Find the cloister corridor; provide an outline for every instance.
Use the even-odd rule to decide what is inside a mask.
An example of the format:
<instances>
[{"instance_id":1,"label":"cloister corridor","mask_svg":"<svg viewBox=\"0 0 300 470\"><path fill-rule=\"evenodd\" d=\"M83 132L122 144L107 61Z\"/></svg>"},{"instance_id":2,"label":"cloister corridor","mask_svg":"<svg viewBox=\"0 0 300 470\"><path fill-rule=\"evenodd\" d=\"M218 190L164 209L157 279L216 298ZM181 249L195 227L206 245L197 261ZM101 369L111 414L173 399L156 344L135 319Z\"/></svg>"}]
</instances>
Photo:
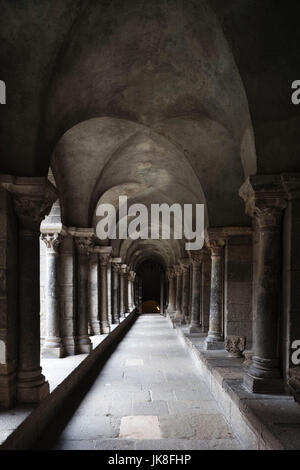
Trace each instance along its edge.
<instances>
[{"instance_id":1,"label":"cloister corridor","mask_svg":"<svg viewBox=\"0 0 300 470\"><path fill-rule=\"evenodd\" d=\"M227 423L218 406L185 348L181 343L165 317L155 314L145 314L140 316L113 353L57 440L54 449L79 450L108 450L183 449L187 450L198 449L241 449L240 445Z\"/></svg>"}]
</instances>

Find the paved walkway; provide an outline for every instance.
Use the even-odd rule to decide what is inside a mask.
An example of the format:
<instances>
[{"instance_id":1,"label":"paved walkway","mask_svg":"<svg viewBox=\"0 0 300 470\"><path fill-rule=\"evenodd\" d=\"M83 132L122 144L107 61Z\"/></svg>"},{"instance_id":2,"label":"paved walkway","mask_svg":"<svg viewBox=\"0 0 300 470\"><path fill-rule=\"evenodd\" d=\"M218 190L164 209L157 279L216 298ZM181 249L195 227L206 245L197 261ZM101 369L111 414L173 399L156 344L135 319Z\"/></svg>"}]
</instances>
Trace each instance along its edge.
<instances>
[{"instance_id":1,"label":"paved walkway","mask_svg":"<svg viewBox=\"0 0 300 470\"><path fill-rule=\"evenodd\" d=\"M223 449L240 449L240 445L227 424L216 403L185 348L180 342L176 333L165 318L159 315L141 315L107 362L104 368L64 429L55 448L60 449L107 449L111 450L140 449L162 450Z\"/></svg>"}]
</instances>

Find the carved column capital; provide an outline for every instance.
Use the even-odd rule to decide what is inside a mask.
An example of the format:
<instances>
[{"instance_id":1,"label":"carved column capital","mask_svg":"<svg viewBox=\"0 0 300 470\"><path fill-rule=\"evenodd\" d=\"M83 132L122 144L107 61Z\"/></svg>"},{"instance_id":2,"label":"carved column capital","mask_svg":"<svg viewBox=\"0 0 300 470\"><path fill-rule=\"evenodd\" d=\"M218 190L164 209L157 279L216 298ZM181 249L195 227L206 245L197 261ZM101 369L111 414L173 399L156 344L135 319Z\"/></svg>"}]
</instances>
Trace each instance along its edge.
<instances>
[{"instance_id":1,"label":"carved column capital","mask_svg":"<svg viewBox=\"0 0 300 470\"><path fill-rule=\"evenodd\" d=\"M246 337L244 336L240 336L230 335L226 337L225 344L225 348L229 355L235 357L242 357L242 355L245 349L246 345Z\"/></svg>"},{"instance_id":2,"label":"carved column capital","mask_svg":"<svg viewBox=\"0 0 300 470\"><path fill-rule=\"evenodd\" d=\"M173 266L169 266L167 270L167 277L169 281L175 277L175 273L174 268Z\"/></svg>"},{"instance_id":3,"label":"carved column capital","mask_svg":"<svg viewBox=\"0 0 300 470\"><path fill-rule=\"evenodd\" d=\"M203 249L199 250L194 250L188 251L188 254L193 266L200 266L201 263L205 260L205 256L207 256L208 252L206 249Z\"/></svg>"},{"instance_id":4,"label":"carved column capital","mask_svg":"<svg viewBox=\"0 0 300 470\"><path fill-rule=\"evenodd\" d=\"M174 269L176 277L181 275L182 273L182 266L179 264L175 265L174 264Z\"/></svg>"},{"instance_id":5,"label":"carved column capital","mask_svg":"<svg viewBox=\"0 0 300 470\"><path fill-rule=\"evenodd\" d=\"M183 274L189 272L190 264L190 259L188 258L183 258L179 260L180 266L181 266L181 270Z\"/></svg>"},{"instance_id":6,"label":"carved column capital","mask_svg":"<svg viewBox=\"0 0 300 470\"><path fill-rule=\"evenodd\" d=\"M41 235L41 239L45 244L49 252L57 253L58 249L59 246L63 238L61 234L57 233L42 233Z\"/></svg>"},{"instance_id":7,"label":"carved column capital","mask_svg":"<svg viewBox=\"0 0 300 470\"><path fill-rule=\"evenodd\" d=\"M40 232L40 225L42 221L50 212L51 208L57 197L57 193L56 189L48 179L43 177L19 177L5 176L0 180L0 184L7 190L12 193L14 206L20 225L22 229L36 232Z\"/></svg>"},{"instance_id":8,"label":"carved column capital","mask_svg":"<svg viewBox=\"0 0 300 470\"><path fill-rule=\"evenodd\" d=\"M128 268L126 264L121 264L120 268L120 272L121 276L125 276L127 274L128 270Z\"/></svg>"},{"instance_id":9,"label":"carved column capital","mask_svg":"<svg viewBox=\"0 0 300 470\"><path fill-rule=\"evenodd\" d=\"M75 242L75 245L78 253L82 255L88 255L90 250L93 245L93 240L91 237L87 236L80 236L74 238Z\"/></svg>"},{"instance_id":10,"label":"carved column capital","mask_svg":"<svg viewBox=\"0 0 300 470\"><path fill-rule=\"evenodd\" d=\"M239 194L245 202L246 208L246 213L253 217L256 217L258 221L258 225L262 227L274 226L278 226L280 223L282 212L287 206L287 199L288 197L282 182L282 179L280 175L258 175L248 177L247 179L240 189Z\"/></svg>"}]
</instances>

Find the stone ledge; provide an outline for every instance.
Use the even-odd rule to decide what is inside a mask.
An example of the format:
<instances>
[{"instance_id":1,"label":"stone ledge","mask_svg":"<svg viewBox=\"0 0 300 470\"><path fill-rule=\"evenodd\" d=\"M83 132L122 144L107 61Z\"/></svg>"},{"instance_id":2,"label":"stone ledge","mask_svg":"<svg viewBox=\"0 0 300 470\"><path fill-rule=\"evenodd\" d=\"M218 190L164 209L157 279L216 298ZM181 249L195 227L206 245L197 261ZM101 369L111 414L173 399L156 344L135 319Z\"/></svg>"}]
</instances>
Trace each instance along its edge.
<instances>
[{"instance_id":1,"label":"stone ledge","mask_svg":"<svg viewBox=\"0 0 300 470\"><path fill-rule=\"evenodd\" d=\"M187 327L183 327L173 323L171 318L168 319L176 330L181 340L188 348L211 392L221 408L225 417L245 449L254 450L291 450L300 449L300 407L294 402L294 398L289 395L274 395L252 394L247 392L242 385L244 372L243 359L229 357L225 351L207 351L203 349L205 334L195 335L188 335Z\"/></svg>"},{"instance_id":2,"label":"stone ledge","mask_svg":"<svg viewBox=\"0 0 300 470\"><path fill-rule=\"evenodd\" d=\"M28 450L34 448L35 443L48 428L48 426L53 425L58 414L62 412L64 406L70 398L71 393L85 384L89 375L95 370L99 371L113 350L134 322L138 315L134 311L125 318L81 363L67 376L43 402L34 409L29 415L9 436L0 446L0 450Z\"/></svg>"}]
</instances>

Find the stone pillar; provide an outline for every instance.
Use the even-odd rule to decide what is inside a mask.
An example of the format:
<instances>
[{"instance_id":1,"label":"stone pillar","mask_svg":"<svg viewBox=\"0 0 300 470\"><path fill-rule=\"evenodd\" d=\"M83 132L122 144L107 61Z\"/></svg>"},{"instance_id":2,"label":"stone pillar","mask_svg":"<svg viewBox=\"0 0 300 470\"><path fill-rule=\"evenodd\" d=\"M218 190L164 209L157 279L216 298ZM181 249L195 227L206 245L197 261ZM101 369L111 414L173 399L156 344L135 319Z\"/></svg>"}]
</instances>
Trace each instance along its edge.
<instances>
[{"instance_id":1,"label":"stone pillar","mask_svg":"<svg viewBox=\"0 0 300 470\"><path fill-rule=\"evenodd\" d=\"M126 292L125 283L125 276L127 268L127 265L125 264L121 264L120 269L120 317L124 319L126 311L125 306L125 290Z\"/></svg>"},{"instance_id":2,"label":"stone pillar","mask_svg":"<svg viewBox=\"0 0 300 470\"><path fill-rule=\"evenodd\" d=\"M128 304L128 312L131 312L132 308L132 272L128 266L127 280Z\"/></svg>"},{"instance_id":3,"label":"stone pillar","mask_svg":"<svg viewBox=\"0 0 300 470\"><path fill-rule=\"evenodd\" d=\"M189 293L190 287L189 283L190 279L190 270L189 272L190 263L189 258L185 258L180 260L180 263L182 271L182 323L184 324L188 322L189 312Z\"/></svg>"},{"instance_id":4,"label":"stone pillar","mask_svg":"<svg viewBox=\"0 0 300 470\"><path fill-rule=\"evenodd\" d=\"M164 314L164 285L165 281L164 272L162 271L160 275L160 313L163 314Z\"/></svg>"},{"instance_id":5,"label":"stone pillar","mask_svg":"<svg viewBox=\"0 0 300 470\"><path fill-rule=\"evenodd\" d=\"M300 242L300 174L295 173L293 174L286 174L282 175L283 186L287 194L288 205L284 217L283 244L283 300L282 331L283 335L282 354L283 373L286 379L293 380L294 372L290 369L296 367L292 360L294 350L292 346L294 342L300 339ZM298 379L298 387L300 384L300 375L298 369L297 379L294 377L294 385ZM298 391L298 403L300 395Z\"/></svg>"},{"instance_id":6,"label":"stone pillar","mask_svg":"<svg viewBox=\"0 0 300 470\"><path fill-rule=\"evenodd\" d=\"M97 250L99 254L100 265L101 269L101 304L100 315L101 333L106 334L110 333L110 326L108 314L108 297L107 274L107 269L112 249L112 247L98 247Z\"/></svg>"},{"instance_id":7,"label":"stone pillar","mask_svg":"<svg viewBox=\"0 0 300 470\"><path fill-rule=\"evenodd\" d=\"M201 333L200 316L200 297L201 275L201 252L199 251L193 250L189 252L189 256L191 260L192 264L192 302L191 321L189 329L189 334L197 333Z\"/></svg>"},{"instance_id":8,"label":"stone pillar","mask_svg":"<svg viewBox=\"0 0 300 470\"><path fill-rule=\"evenodd\" d=\"M19 312L18 327L19 331L18 360L17 391L18 401L22 403L34 403L39 402L49 394L49 385L45 380L40 365L40 296L39 273L39 239L41 222L50 211L52 205L57 198L56 191L53 185L46 178L16 177L8 177L4 185L13 195L14 206L18 219L19 227Z\"/></svg>"},{"instance_id":9,"label":"stone pillar","mask_svg":"<svg viewBox=\"0 0 300 470\"><path fill-rule=\"evenodd\" d=\"M136 308L135 305L135 291L134 286L136 274L134 271L130 271L131 280L130 287L130 294L131 300L130 311L132 311Z\"/></svg>"},{"instance_id":10,"label":"stone pillar","mask_svg":"<svg viewBox=\"0 0 300 470\"><path fill-rule=\"evenodd\" d=\"M128 314L129 312L129 306L128 291L129 273L130 268L127 266L124 276L124 302L125 314Z\"/></svg>"},{"instance_id":11,"label":"stone pillar","mask_svg":"<svg viewBox=\"0 0 300 470\"><path fill-rule=\"evenodd\" d=\"M210 233L208 242L207 243L211 253L211 282L210 305L209 328L208 336L205 341L205 349L213 350L218 349L224 349L223 332L223 284L224 280L223 271L224 265L223 261L224 251L224 240L216 237L214 233Z\"/></svg>"},{"instance_id":12,"label":"stone pillar","mask_svg":"<svg viewBox=\"0 0 300 470\"><path fill-rule=\"evenodd\" d=\"M169 291L168 296L168 305L167 312L169 315L173 315L175 311L176 302L175 295L175 285L174 287L175 279L175 274L174 267L170 266L167 271L167 275L169 284L168 287Z\"/></svg>"},{"instance_id":13,"label":"stone pillar","mask_svg":"<svg viewBox=\"0 0 300 470\"><path fill-rule=\"evenodd\" d=\"M189 302L188 315L187 324L190 324L191 322L192 303L192 295L193 277L193 270L192 263L190 264L189 275Z\"/></svg>"},{"instance_id":14,"label":"stone pillar","mask_svg":"<svg viewBox=\"0 0 300 470\"><path fill-rule=\"evenodd\" d=\"M176 307L175 311L174 320L180 322L182 321L182 309L181 311L182 305L182 269L180 265L179 264L174 266L174 268L176 276Z\"/></svg>"},{"instance_id":15,"label":"stone pillar","mask_svg":"<svg viewBox=\"0 0 300 470\"><path fill-rule=\"evenodd\" d=\"M92 344L88 334L88 283L89 265L88 261L89 249L92 247L93 233L90 229L77 229L74 233L74 238L77 252L76 275L76 324L77 328L76 343L77 353L90 353L92 349Z\"/></svg>"},{"instance_id":16,"label":"stone pillar","mask_svg":"<svg viewBox=\"0 0 300 470\"><path fill-rule=\"evenodd\" d=\"M62 240L62 235L58 233L42 233L41 237L46 246L46 264L47 270L46 283L46 335L44 344L42 350L43 357L50 358L60 358L64 356L64 354L61 337L60 325L61 321L60 314L59 276L59 246Z\"/></svg>"},{"instance_id":17,"label":"stone pillar","mask_svg":"<svg viewBox=\"0 0 300 470\"><path fill-rule=\"evenodd\" d=\"M111 267L112 261L111 257L108 258L107 267L107 303L108 319L110 326L112 323L112 299L111 294L112 288L111 275L112 269Z\"/></svg>"},{"instance_id":18,"label":"stone pillar","mask_svg":"<svg viewBox=\"0 0 300 470\"><path fill-rule=\"evenodd\" d=\"M98 254L95 250L95 247L91 247L89 255L89 317L90 329L91 335L100 335L101 333L99 315L99 271Z\"/></svg>"},{"instance_id":19,"label":"stone pillar","mask_svg":"<svg viewBox=\"0 0 300 470\"><path fill-rule=\"evenodd\" d=\"M202 332L208 332L209 326L210 299L211 279L211 258L209 252L205 247L201 251L201 280L200 303L200 310L201 316L200 321Z\"/></svg>"},{"instance_id":20,"label":"stone pillar","mask_svg":"<svg viewBox=\"0 0 300 470\"><path fill-rule=\"evenodd\" d=\"M250 391L256 393L276 393L282 391L281 371L279 367L278 348L278 329L280 305L280 293L281 281L280 277L281 263L281 226L283 210L287 207L286 195L282 187L280 176L259 175L248 178L240 190L240 195L246 203L246 212L256 219L255 227L258 232L257 239L258 243L256 283L257 283L256 307L254 311L253 340L253 352L252 363L244 377L244 385Z\"/></svg>"},{"instance_id":21,"label":"stone pillar","mask_svg":"<svg viewBox=\"0 0 300 470\"><path fill-rule=\"evenodd\" d=\"M17 383L18 330L18 229L16 217L12 201L12 197L10 193L0 186L0 288L0 392L0 408L10 408L14 406L16 401Z\"/></svg>"},{"instance_id":22,"label":"stone pillar","mask_svg":"<svg viewBox=\"0 0 300 470\"><path fill-rule=\"evenodd\" d=\"M60 248L60 256L61 260L60 273L60 297L61 325L62 341L65 355L76 355L76 268L76 260L73 236L68 233L63 238Z\"/></svg>"},{"instance_id":23,"label":"stone pillar","mask_svg":"<svg viewBox=\"0 0 300 470\"><path fill-rule=\"evenodd\" d=\"M119 279L120 268L121 258L113 258L112 261L112 269L113 277L112 282L113 286L112 305L112 322L115 324L119 323L120 313L120 309L119 296L120 292Z\"/></svg>"}]
</instances>

